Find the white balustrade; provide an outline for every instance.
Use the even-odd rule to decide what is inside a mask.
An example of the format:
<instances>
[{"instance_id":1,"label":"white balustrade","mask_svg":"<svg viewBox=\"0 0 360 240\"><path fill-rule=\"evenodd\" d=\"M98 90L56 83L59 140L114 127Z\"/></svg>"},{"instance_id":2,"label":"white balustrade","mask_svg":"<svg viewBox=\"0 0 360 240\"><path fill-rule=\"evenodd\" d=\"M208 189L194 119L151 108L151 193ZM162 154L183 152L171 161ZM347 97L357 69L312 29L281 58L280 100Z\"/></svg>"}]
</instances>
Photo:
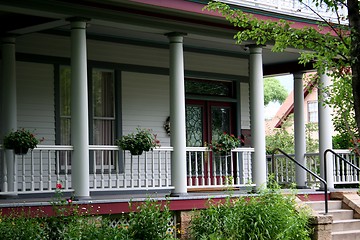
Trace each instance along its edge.
<instances>
[{"instance_id":1,"label":"white balustrade","mask_svg":"<svg viewBox=\"0 0 360 240\"><path fill-rule=\"evenodd\" d=\"M3 166L4 168L1 175L1 188L0 195L24 193L36 193L40 192L45 193L54 191L57 183L61 183L64 191L71 191L71 178L68 163L68 159L72 150L73 150L72 146L59 146L39 145L38 147L24 155L13 155L14 167L14 172L10 173L6 173L6 161L2 161ZM14 183L7 183L8 175L10 174L14 175ZM13 184L14 188L14 192L8 192L6 186L9 184Z\"/></svg>"},{"instance_id":2,"label":"white balustrade","mask_svg":"<svg viewBox=\"0 0 360 240\"><path fill-rule=\"evenodd\" d=\"M273 172L272 168L272 164L270 160L268 166L269 173L273 173L276 181L280 184L287 186L295 182L295 171L294 164L282 154L275 154L275 164L274 168L275 172ZM359 174L356 169L347 164L339 158L338 158L333 155L332 158L334 173L334 184L340 185L351 184L359 184ZM306 163L306 167L314 173L320 176L320 159L318 153L305 153ZM360 167L359 157L355 155L355 154L348 150L333 150L339 155L355 165ZM313 176L307 172L307 186L311 188L315 189L320 187L320 181ZM271 155L267 155L268 159L271 159ZM294 154L289 156L294 157Z\"/></svg>"},{"instance_id":3,"label":"white balustrade","mask_svg":"<svg viewBox=\"0 0 360 240\"><path fill-rule=\"evenodd\" d=\"M89 146L90 155L90 191L168 189L172 189L171 180L171 157L172 147L162 147L142 154L138 156L131 155L129 151L122 151L116 146L93 146ZM17 194L54 192L57 183L62 183L64 191L73 191L71 187L71 154L73 150L73 146L58 146L41 145L24 155L13 155L15 165L13 173L7 173L4 159L0 159L3 167L0 178L0 195ZM187 147L188 186L197 188L202 187L247 186L251 185L251 158L252 148L240 148L233 150L230 155L223 157L218 156L205 148L195 148ZM8 174L12 174L16 177L13 183L15 191L11 192L7 191L8 181Z\"/></svg>"},{"instance_id":4,"label":"white balustrade","mask_svg":"<svg viewBox=\"0 0 360 240\"><path fill-rule=\"evenodd\" d=\"M348 164L343 161L339 158L334 156L333 158L334 180L334 184L342 185L345 184L359 184L359 174L356 169L352 167ZM336 153L345 159L353 164L358 167L360 167L359 158L356 154L353 153L348 150L334 150Z\"/></svg>"},{"instance_id":5,"label":"white balustrade","mask_svg":"<svg viewBox=\"0 0 360 240\"><path fill-rule=\"evenodd\" d=\"M225 3L230 4L244 8L257 9L265 11L274 12L280 14L292 16L320 21L324 19L328 21L329 20L334 23L338 23L337 14L328 10L325 4L323 3L318 6L311 0L306 0L302 1L302 3L298 0L220 0ZM347 24L347 18L346 20L347 12L347 8L341 8L341 4L338 12L339 16L344 17L340 19L340 23ZM320 15L323 19L322 19L314 13L314 11Z\"/></svg>"},{"instance_id":6,"label":"white balustrade","mask_svg":"<svg viewBox=\"0 0 360 240\"><path fill-rule=\"evenodd\" d=\"M207 147L187 147L187 166L188 188L213 188L234 187L253 186L252 182L251 153L255 150L252 148L238 148L233 150L227 155L223 156L217 153L212 153Z\"/></svg>"},{"instance_id":7,"label":"white balustrade","mask_svg":"<svg viewBox=\"0 0 360 240\"><path fill-rule=\"evenodd\" d=\"M161 189L172 189L170 178L171 168L171 157L172 147L164 147L153 149L152 151L144 152L140 155L131 155L129 151L122 151L116 146L90 146L91 169L90 188L91 191L116 190L138 190Z\"/></svg>"}]
</instances>

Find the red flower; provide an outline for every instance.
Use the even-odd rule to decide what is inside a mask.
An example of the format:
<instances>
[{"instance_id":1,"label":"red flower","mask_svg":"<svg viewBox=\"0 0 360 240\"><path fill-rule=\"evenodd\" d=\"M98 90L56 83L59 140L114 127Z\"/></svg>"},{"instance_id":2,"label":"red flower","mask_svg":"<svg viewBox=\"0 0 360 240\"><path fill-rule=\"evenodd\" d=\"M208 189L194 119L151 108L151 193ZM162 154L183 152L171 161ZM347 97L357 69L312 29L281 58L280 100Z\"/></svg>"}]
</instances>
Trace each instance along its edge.
<instances>
[{"instance_id":1,"label":"red flower","mask_svg":"<svg viewBox=\"0 0 360 240\"><path fill-rule=\"evenodd\" d=\"M57 183L56 186L57 189L62 189L62 184L61 183Z\"/></svg>"}]
</instances>

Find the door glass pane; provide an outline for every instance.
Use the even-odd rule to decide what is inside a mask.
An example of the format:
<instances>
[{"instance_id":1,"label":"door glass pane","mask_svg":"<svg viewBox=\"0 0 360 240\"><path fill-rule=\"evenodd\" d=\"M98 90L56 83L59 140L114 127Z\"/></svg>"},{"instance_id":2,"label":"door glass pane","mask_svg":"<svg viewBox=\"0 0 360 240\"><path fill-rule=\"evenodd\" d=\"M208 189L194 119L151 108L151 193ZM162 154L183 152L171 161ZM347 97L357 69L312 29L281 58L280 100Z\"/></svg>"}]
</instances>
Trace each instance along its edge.
<instances>
[{"instance_id":1,"label":"door glass pane","mask_svg":"<svg viewBox=\"0 0 360 240\"><path fill-rule=\"evenodd\" d=\"M212 140L217 140L220 134L225 133L223 132L230 133L230 107L216 106L212 106L211 109L211 124L212 136Z\"/></svg>"},{"instance_id":2,"label":"door glass pane","mask_svg":"<svg viewBox=\"0 0 360 240\"><path fill-rule=\"evenodd\" d=\"M221 134L225 132L229 134L230 134L230 107L216 106L212 106L211 109L211 124L212 136L212 140L217 140L220 135ZM214 163L213 167L215 168L214 171L217 175L223 176L226 175L231 174L231 162L228 156L222 156L219 154L213 154Z\"/></svg>"},{"instance_id":3,"label":"door glass pane","mask_svg":"<svg viewBox=\"0 0 360 240\"><path fill-rule=\"evenodd\" d=\"M185 89L187 94L205 95L214 96L229 97L233 97L233 91L232 82L222 81L211 81L201 80L187 79L185 82Z\"/></svg>"},{"instance_id":4,"label":"door glass pane","mask_svg":"<svg viewBox=\"0 0 360 240\"><path fill-rule=\"evenodd\" d=\"M200 106L193 106L189 105L191 106L186 106L186 142L188 147L199 147L203 146L203 108Z\"/></svg>"}]
</instances>

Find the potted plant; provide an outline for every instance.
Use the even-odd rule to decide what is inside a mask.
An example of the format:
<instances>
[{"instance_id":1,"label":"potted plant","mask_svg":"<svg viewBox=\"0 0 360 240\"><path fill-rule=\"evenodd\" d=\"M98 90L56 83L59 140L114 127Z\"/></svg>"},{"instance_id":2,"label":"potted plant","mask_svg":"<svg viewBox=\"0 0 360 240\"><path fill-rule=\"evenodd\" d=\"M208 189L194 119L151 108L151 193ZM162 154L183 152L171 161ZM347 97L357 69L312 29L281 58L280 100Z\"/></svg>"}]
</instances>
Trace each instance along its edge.
<instances>
[{"instance_id":1,"label":"potted plant","mask_svg":"<svg viewBox=\"0 0 360 240\"><path fill-rule=\"evenodd\" d=\"M210 145L209 146L212 151L216 153L225 154L230 152L231 150L236 148L240 146L242 142L242 140L239 136L239 138L236 137L232 134L228 134L225 132L221 134L220 134L217 140L212 141Z\"/></svg>"},{"instance_id":2,"label":"potted plant","mask_svg":"<svg viewBox=\"0 0 360 240\"><path fill-rule=\"evenodd\" d=\"M122 149L125 150L129 150L132 155L140 155L144 152L142 151L147 151L151 150L156 147L160 146L160 142L152 132L150 129L144 129L136 128L137 132L135 133L131 133L122 137L121 139L116 140L116 144Z\"/></svg>"},{"instance_id":3,"label":"potted plant","mask_svg":"<svg viewBox=\"0 0 360 240\"><path fill-rule=\"evenodd\" d=\"M15 131L11 132L7 135L4 137L3 142L4 148L9 149L13 149L15 154L21 154L19 155L25 154L27 153L29 148L34 149L41 140L38 140L33 133L28 130L25 130L23 127L22 129Z\"/></svg>"}]
</instances>

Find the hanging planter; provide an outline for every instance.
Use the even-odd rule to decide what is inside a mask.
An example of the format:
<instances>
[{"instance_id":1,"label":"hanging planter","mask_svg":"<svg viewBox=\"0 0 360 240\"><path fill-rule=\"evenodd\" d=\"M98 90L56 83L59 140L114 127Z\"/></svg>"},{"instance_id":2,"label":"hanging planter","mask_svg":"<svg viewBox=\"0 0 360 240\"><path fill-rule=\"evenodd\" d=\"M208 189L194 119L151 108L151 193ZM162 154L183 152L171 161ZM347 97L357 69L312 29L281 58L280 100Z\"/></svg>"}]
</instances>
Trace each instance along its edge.
<instances>
[{"instance_id":1,"label":"hanging planter","mask_svg":"<svg viewBox=\"0 0 360 240\"><path fill-rule=\"evenodd\" d=\"M44 139L38 140L33 133L28 130L22 129L18 130L10 133L4 137L3 142L4 148L9 149L13 149L15 154L23 155L27 153L29 149L34 149L40 141L44 141L42 140Z\"/></svg>"},{"instance_id":2,"label":"hanging planter","mask_svg":"<svg viewBox=\"0 0 360 240\"><path fill-rule=\"evenodd\" d=\"M240 137L238 138L231 134L230 135L225 132L221 134L220 134L217 140L212 141L210 145L209 146L211 150L215 153L219 153L219 155L225 156L230 154L232 149L234 149L240 146L242 141Z\"/></svg>"},{"instance_id":3,"label":"hanging planter","mask_svg":"<svg viewBox=\"0 0 360 240\"><path fill-rule=\"evenodd\" d=\"M120 139L116 140L116 144L122 149L125 150L129 150L132 155L141 155L144 151L148 151L160 146L160 142L157 138L156 140L156 135L152 133L150 129L143 129L137 128L137 132L136 133L132 133L124 136Z\"/></svg>"},{"instance_id":4,"label":"hanging planter","mask_svg":"<svg viewBox=\"0 0 360 240\"><path fill-rule=\"evenodd\" d=\"M18 155L26 155L28 152L29 148L17 147L14 148L14 153Z\"/></svg>"},{"instance_id":5,"label":"hanging planter","mask_svg":"<svg viewBox=\"0 0 360 240\"><path fill-rule=\"evenodd\" d=\"M131 156L132 155L142 155L142 154L144 150L142 149L130 149Z\"/></svg>"}]
</instances>

